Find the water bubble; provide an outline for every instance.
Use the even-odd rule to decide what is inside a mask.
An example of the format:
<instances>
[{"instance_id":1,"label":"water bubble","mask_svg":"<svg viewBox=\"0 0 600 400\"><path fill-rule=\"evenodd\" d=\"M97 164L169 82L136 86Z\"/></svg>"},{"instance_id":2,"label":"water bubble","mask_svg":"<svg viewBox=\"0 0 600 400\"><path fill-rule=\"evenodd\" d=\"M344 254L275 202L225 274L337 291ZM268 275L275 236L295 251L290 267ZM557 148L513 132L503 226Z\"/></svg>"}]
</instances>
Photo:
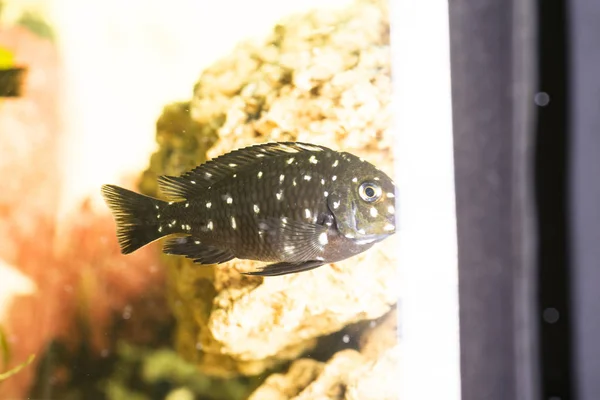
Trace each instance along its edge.
<instances>
[{"instance_id":1,"label":"water bubble","mask_svg":"<svg viewBox=\"0 0 600 400\"><path fill-rule=\"evenodd\" d=\"M552 324L553 324L559 321L560 315L559 311L555 308L550 307L543 310L543 318L545 322Z\"/></svg>"},{"instance_id":2,"label":"water bubble","mask_svg":"<svg viewBox=\"0 0 600 400\"><path fill-rule=\"evenodd\" d=\"M550 101L550 97L548 93L544 92L539 92L535 94L534 99L535 104L541 107L547 106L548 105Z\"/></svg>"}]
</instances>

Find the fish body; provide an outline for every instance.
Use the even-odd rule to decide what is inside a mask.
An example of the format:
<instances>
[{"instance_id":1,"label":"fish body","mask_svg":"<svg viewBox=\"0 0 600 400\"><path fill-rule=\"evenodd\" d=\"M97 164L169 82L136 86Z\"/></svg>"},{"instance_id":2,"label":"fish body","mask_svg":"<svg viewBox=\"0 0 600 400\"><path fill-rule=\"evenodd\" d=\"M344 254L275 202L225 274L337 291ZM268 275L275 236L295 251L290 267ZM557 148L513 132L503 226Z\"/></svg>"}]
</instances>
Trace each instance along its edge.
<instances>
[{"instance_id":1,"label":"fish body","mask_svg":"<svg viewBox=\"0 0 600 400\"><path fill-rule=\"evenodd\" d=\"M161 237L174 235L164 245L165 254L182 255L201 264L217 264L236 258L272 263L261 269L247 274L271 276L303 271L346 259L363 252L395 232L395 185L387 175L371 164L351 154L312 144L297 142L280 142L250 146L220 156L180 176L161 176L158 180L160 190L171 201L164 201L111 185L103 185L102 192L116 219L118 238L122 253L127 254Z\"/></svg>"}]
</instances>

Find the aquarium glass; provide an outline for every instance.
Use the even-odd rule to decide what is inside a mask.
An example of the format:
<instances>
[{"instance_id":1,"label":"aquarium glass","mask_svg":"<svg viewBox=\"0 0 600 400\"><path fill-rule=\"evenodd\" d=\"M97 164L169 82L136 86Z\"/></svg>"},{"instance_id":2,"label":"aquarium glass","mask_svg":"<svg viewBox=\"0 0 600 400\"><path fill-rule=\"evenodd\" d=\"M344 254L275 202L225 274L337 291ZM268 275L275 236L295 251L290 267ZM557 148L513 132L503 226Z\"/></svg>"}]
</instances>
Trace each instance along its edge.
<instances>
[{"instance_id":1,"label":"aquarium glass","mask_svg":"<svg viewBox=\"0 0 600 400\"><path fill-rule=\"evenodd\" d=\"M434 398L459 400L457 284L447 4L380 0L236 1L202 2L191 0L157 1L0 0L0 303L0 399L263 400L321 399L372 400Z\"/></svg>"}]
</instances>

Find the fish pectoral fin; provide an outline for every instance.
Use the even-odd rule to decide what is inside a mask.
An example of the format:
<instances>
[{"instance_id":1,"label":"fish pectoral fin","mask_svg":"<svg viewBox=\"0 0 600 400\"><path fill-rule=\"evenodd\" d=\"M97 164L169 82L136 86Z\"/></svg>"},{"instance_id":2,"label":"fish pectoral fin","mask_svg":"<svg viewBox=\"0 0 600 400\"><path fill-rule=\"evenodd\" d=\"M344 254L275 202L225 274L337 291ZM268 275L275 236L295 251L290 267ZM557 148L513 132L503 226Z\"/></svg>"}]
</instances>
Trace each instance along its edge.
<instances>
[{"instance_id":1,"label":"fish pectoral fin","mask_svg":"<svg viewBox=\"0 0 600 400\"><path fill-rule=\"evenodd\" d=\"M268 265L256 271L248 272L242 273L246 275L263 276L279 276L288 274L301 272L311 270L319 267L325 264L322 260L310 260L309 261L305 261L293 263L289 262L282 262Z\"/></svg>"},{"instance_id":2,"label":"fish pectoral fin","mask_svg":"<svg viewBox=\"0 0 600 400\"><path fill-rule=\"evenodd\" d=\"M327 226L302 221L284 220L277 218L270 218L259 221L258 225L271 245L278 253L283 255L283 259L300 261L317 260L323 255L324 247L328 242Z\"/></svg>"},{"instance_id":3,"label":"fish pectoral fin","mask_svg":"<svg viewBox=\"0 0 600 400\"><path fill-rule=\"evenodd\" d=\"M235 256L230 250L223 250L216 247L204 244L198 239L191 236L179 237L167 240L162 251L166 254L175 255L181 255L193 260L195 263L204 264L220 264L235 258Z\"/></svg>"}]
</instances>

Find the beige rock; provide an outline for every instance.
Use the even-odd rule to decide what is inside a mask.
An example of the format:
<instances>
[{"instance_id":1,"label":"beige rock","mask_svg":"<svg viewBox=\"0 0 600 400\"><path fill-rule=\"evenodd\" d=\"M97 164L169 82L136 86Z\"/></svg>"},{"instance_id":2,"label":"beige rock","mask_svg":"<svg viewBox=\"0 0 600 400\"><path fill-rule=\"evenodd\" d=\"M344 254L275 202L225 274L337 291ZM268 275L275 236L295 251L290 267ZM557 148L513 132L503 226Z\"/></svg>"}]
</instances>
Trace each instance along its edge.
<instances>
[{"instance_id":1,"label":"beige rock","mask_svg":"<svg viewBox=\"0 0 600 400\"><path fill-rule=\"evenodd\" d=\"M376 359L385 351L397 345L398 341L398 316L397 311L395 308L378 321L373 323L373 326L366 330L361 336L359 343L361 353L370 359Z\"/></svg>"},{"instance_id":2,"label":"beige rock","mask_svg":"<svg viewBox=\"0 0 600 400\"><path fill-rule=\"evenodd\" d=\"M309 359L300 359L292 364L286 374L273 374L266 379L265 383L252 393L248 400L288 400L299 394L303 390L310 384L315 381L322 372L324 367L324 363Z\"/></svg>"},{"instance_id":3,"label":"beige rock","mask_svg":"<svg viewBox=\"0 0 600 400\"><path fill-rule=\"evenodd\" d=\"M199 135L214 135L219 137L206 156L213 158L236 148L267 141L295 140L311 142L354 153L373 163L392 176L391 88L387 10L384 1L358 0L354 6L341 10L316 10L305 15L292 16L278 25L264 42L243 43L230 55L204 71L197 84L189 108L189 117L198 127L176 133L184 138L188 135L199 141ZM259 263L237 260L215 267L194 266L189 261L168 257L171 304L178 322L176 343L180 353L197 364L203 372L214 375L257 374L284 361L296 358L313 347L320 336L335 332L352 323L383 316L396 301L397 292L394 251L395 238L390 238L360 256L304 273L265 279L240 275L239 271L254 269ZM196 151L173 147L163 151L168 164L154 163L149 176L165 173L183 172L191 158L200 159ZM156 189L148 186L149 195Z\"/></svg>"},{"instance_id":4,"label":"beige rock","mask_svg":"<svg viewBox=\"0 0 600 400\"><path fill-rule=\"evenodd\" d=\"M365 360L361 354L354 350L344 350L335 354L329 362L325 366L321 374L297 396L292 398L295 400L320 400L343 399L346 388L346 382L360 366L364 364Z\"/></svg>"},{"instance_id":5,"label":"beige rock","mask_svg":"<svg viewBox=\"0 0 600 400\"><path fill-rule=\"evenodd\" d=\"M248 400L297 400L320 399L369 400L398 400L399 350L397 334L397 314L395 308L378 321L372 321L372 326L364 331L359 341L361 350L360 354L353 350L340 350L325 364L306 359L299 360L293 363L287 373L271 375L252 395ZM297 379L300 374L306 379Z\"/></svg>"},{"instance_id":6,"label":"beige rock","mask_svg":"<svg viewBox=\"0 0 600 400\"><path fill-rule=\"evenodd\" d=\"M376 361L363 365L359 368L355 369L349 376L346 382L345 400L399 400L399 361L400 353L399 346L395 346L384 351Z\"/></svg>"},{"instance_id":7,"label":"beige rock","mask_svg":"<svg viewBox=\"0 0 600 400\"><path fill-rule=\"evenodd\" d=\"M286 374L275 374L271 376L250 396L248 400L329 400L333 399L346 400L397 400L399 392L399 346L394 346L383 351L378 358L371 360L354 350L343 350L335 354L325 365L312 360L304 359L294 362Z\"/></svg>"}]
</instances>

